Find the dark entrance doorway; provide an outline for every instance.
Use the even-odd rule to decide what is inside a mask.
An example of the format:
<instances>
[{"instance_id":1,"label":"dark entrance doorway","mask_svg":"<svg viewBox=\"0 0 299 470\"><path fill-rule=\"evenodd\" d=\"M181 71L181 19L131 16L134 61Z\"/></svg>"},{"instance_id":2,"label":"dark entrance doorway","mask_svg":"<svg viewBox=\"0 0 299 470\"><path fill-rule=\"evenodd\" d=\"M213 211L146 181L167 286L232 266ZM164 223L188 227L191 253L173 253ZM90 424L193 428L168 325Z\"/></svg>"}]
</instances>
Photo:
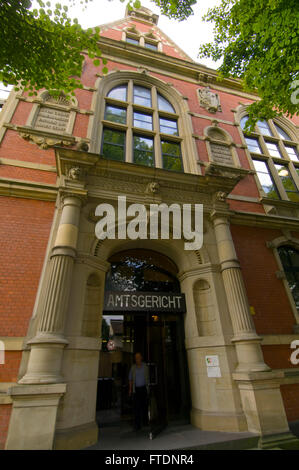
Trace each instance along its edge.
<instances>
[{"instance_id":1,"label":"dark entrance doorway","mask_svg":"<svg viewBox=\"0 0 299 470\"><path fill-rule=\"evenodd\" d=\"M149 368L150 386L148 409L148 424L145 429L151 439L169 424L189 423L190 405L188 374L184 342L184 319L182 313L168 311L146 311L146 306L144 310L104 312L102 327L102 350L100 356L97 405L97 417L100 428L107 426L117 426L130 427L133 422L133 410L132 401L129 396L129 372L136 352L141 352ZM110 260L111 268L106 280L106 290L122 292L165 292L180 293L179 284L176 277L177 268L167 257L148 250L129 250L113 256Z\"/></svg>"}]
</instances>

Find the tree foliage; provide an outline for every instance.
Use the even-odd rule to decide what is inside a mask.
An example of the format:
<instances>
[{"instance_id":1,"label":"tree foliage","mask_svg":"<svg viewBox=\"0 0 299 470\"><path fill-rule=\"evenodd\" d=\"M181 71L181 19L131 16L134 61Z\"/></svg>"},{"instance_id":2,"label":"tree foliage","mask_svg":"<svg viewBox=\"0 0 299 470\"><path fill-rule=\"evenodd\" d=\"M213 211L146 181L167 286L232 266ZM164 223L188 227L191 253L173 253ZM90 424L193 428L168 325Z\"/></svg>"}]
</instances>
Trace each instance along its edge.
<instances>
[{"instance_id":1,"label":"tree foliage","mask_svg":"<svg viewBox=\"0 0 299 470\"><path fill-rule=\"evenodd\" d=\"M192 6L196 4L198 0L151 0L160 8L161 14L168 16L170 18L176 19L180 21L185 20L193 14Z\"/></svg>"},{"instance_id":2,"label":"tree foliage","mask_svg":"<svg viewBox=\"0 0 299 470\"><path fill-rule=\"evenodd\" d=\"M203 20L214 23L214 41L200 46L200 57L209 57L215 60L224 59L219 69L220 76L230 76L241 79L246 90L257 92L261 100L253 103L248 109L250 118L246 123L247 128L252 128L256 119L267 119L273 117L275 113L292 116L298 111L299 81L298 71L299 41L298 29L299 21L299 11L296 0L221 0L220 5L209 10ZM54 7L51 1L36 0L40 8L32 10L30 0L0 0L0 14L2 37L0 56L0 81L24 87L31 95L46 87L52 94L58 93L62 90L66 93L73 93L75 89L83 87L80 79L84 58L82 51L86 52L96 66L102 66L103 73L107 72L105 59L100 59L101 53L98 46L99 28L83 30L76 20L71 20L68 16L68 8L57 3ZM198 0L152 0L160 9L162 14L178 20L184 20L193 14L192 7ZM140 0L129 0L129 8L139 8L141 4ZM73 5L79 3L83 4L94 0L68 0Z\"/></svg>"},{"instance_id":3,"label":"tree foliage","mask_svg":"<svg viewBox=\"0 0 299 470\"><path fill-rule=\"evenodd\" d=\"M271 118L278 114L285 114L292 116L298 112L298 105L299 101L296 96L299 85L298 61L299 53L299 38L298 34L299 20L298 0L222 0L220 6L210 9L205 17L206 21L214 23L214 41L200 47L200 57L212 57L215 61L223 58L223 62L219 69L220 75L233 77L242 79L246 90L257 92L261 100L253 103L248 109L250 118L245 126L252 129L257 119Z\"/></svg>"},{"instance_id":4,"label":"tree foliage","mask_svg":"<svg viewBox=\"0 0 299 470\"><path fill-rule=\"evenodd\" d=\"M39 9L31 9L31 2L27 0L0 0L0 18L2 39L0 53L0 81L22 87L32 95L42 88L46 88L54 95L60 93L63 89L65 93L73 93L76 88L83 88L80 79L84 57L81 51L86 51L89 57L94 58L94 65L100 65L101 52L98 47L99 33L99 28L83 30L76 19L72 21L68 16L68 7L58 3L53 7L50 1L45 2L38 0ZM106 62L104 58L101 62L104 66Z\"/></svg>"}]
</instances>

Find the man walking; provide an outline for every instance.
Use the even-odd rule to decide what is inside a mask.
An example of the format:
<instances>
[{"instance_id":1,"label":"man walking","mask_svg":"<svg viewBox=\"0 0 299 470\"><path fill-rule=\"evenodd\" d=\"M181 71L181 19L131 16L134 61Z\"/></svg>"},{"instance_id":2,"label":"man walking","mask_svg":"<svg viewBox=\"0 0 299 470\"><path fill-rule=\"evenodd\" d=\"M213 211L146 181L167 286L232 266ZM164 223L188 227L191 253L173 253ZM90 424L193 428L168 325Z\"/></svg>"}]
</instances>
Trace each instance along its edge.
<instances>
[{"instance_id":1,"label":"man walking","mask_svg":"<svg viewBox=\"0 0 299 470\"><path fill-rule=\"evenodd\" d=\"M135 362L132 366L129 373L129 393L130 397L133 393L133 397L135 420L135 430L140 430L142 425L145 424L147 411L148 401L147 397L148 393L149 379L148 366L143 362L143 358L141 352L135 352Z\"/></svg>"}]
</instances>

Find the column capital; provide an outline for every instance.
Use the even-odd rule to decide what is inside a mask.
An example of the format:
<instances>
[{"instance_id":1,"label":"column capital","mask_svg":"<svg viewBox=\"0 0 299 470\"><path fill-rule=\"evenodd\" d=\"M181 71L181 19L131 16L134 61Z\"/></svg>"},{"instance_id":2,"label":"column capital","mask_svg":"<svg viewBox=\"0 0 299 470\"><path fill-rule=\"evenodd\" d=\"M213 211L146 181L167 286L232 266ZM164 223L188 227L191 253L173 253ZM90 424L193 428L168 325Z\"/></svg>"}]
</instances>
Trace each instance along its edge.
<instances>
[{"instance_id":1,"label":"column capital","mask_svg":"<svg viewBox=\"0 0 299 470\"><path fill-rule=\"evenodd\" d=\"M62 187L59 191L59 198L61 206L62 207L66 206L67 205L72 205L76 206L80 208L85 205L86 201L87 203L87 198L88 192L84 190L72 189L62 189Z\"/></svg>"},{"instance_id":2,"label":"column capital","mask_svg":"<svg viewBox=\"0 0 299 470\"><path fill-rule=\"evenodd\" d=\"M213 209L210 214L210 220L215 223L219 218L219 222L225 223L226 222L229 226L230 222L230 215L229 211L225 209L213 208Z\"/></svg>"}]
</instances>

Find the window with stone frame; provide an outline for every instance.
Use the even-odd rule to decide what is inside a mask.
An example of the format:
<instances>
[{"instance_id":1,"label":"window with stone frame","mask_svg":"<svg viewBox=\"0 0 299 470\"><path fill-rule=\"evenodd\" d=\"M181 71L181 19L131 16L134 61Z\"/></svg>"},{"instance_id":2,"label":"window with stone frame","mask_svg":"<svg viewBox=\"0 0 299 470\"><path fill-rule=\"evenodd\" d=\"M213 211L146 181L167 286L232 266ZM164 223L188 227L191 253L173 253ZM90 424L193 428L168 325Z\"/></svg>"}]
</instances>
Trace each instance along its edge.
<instances>
[{"instance_id":1,"label":"window with stone frame","mask_svg":"<svg viewBox=\"0 0 299 470\"><path fill-rule=\"evenodd\" d=\"M111 89L105 97L105 107L104 118L102 122L103 128L101 147L101 152L104 158L174 171L183 172L183 165L181 147L181 138L179 134L179 116L172 105L159 91L156 86L145 85L130 80Z\"/></svg>"},{"instance_id":2,"label":"window with stone frame","mask_svg":"<svg viewBox=\"0 0 299 470\"><path fill-rule=\"evenodd\" d=\"M278 248L278 251L280 258L285 274L290 289L297 309L299 310L299 250L291 246L287 245L283 245Z\"/></svg>"},{"instance_id":3,"label":"window with stone frame","mask_svg":"<svg viewBox=\"0 0 299 470\"><path fill-rule=\"evenodd\" d=\"M124 33L123 38L127 43L147 48L148 49L155 51L161 51L162 49L162 45L158 38L152 33L149 33L144 35L139 32L135 27L132 27L127 29Z\"/></svg>"},{"instance_id":4,"label":"window with stone frame","mask_svg":"<svg viewBox=\"0 0 299 470\"><path fill-rule=\"evenodd\" d=\"M288 131L284 129L282 124L276 120L258 121L254 131L250 134L246 132L245 127L248 117L245 115L240 121L247 147L250 153L253 165L255 170L262 190L266 197L273 199L290 200L288 201L299 202L299 160L298 145L291 137Z\"/></svg>"}]
</instances>

